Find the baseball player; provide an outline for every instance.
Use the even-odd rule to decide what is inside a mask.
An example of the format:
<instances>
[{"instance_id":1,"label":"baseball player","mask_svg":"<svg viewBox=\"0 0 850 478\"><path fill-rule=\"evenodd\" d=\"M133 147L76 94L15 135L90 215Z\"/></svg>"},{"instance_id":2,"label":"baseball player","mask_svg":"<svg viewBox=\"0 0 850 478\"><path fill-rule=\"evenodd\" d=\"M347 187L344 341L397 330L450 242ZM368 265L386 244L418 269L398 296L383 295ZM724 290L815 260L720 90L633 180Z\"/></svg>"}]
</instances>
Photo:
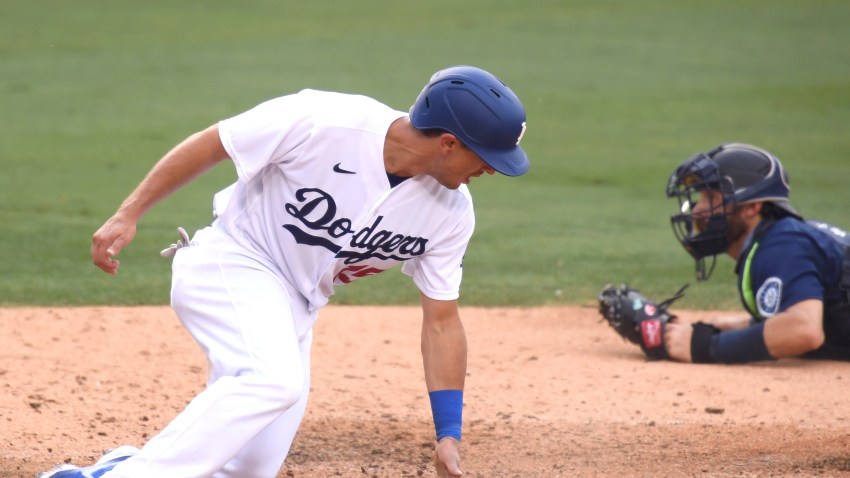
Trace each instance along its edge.
<instances>
[{"instance_id":1,"label":"baseball player","mask_svg":"<svg viewBox=\"0 0 850 478\"><path fill-rule=\"evenodd\" d=\"M422 346L425 377L436 431L435 464L438 477L461 476L459 453L467 344L458 309L463 257L475 223L468 183L483 174L521 175L529 169L528 157L519 144L527 125L524 107L512 90L492 74L471 66L457 66L435 72L407 114L363 96L308 90L268 101L193 135L164 156L105 224L94 234L91 253L95 265L114 275L120 264L114 257L133 240L139 218L156 203L220 162L232 160L239 180L213 197L214 221L191 239L181 231L181 239L163 254L173 254L172 308L206 354L209 364L209 384L174 420L140 450L120 447L89 468L64 467L44 475L58 478L97 476L112 478L274 477L283 463L305 411L310 380L311 329L319 309L327 303L336 286L398 266L419 288L423 313Z\"/></svg>"},{"instance_id":2,"label":"baseball player","mask_svg":"<svg viewBox=\"0 0 850 478\"><path fill-rule=\"evenodd\" d=\"M738 290L749 317L716 319L705 323L685 324L673 319L663 330L668 356L682 362L719 363L739 363L797 356L844 360L850 360L850 238L844 230L821 222L805 221L789 202L790 189L787 175L780 161L767 151L750 145L734 143L721 145L705 153L697 154L680 165L669 179L667 196L678 198L680 210L671 220L679 241L696 261L697 278L703 280L710 277L717 254L725 253L737 260Z\"/></svg>"}]
</instances>

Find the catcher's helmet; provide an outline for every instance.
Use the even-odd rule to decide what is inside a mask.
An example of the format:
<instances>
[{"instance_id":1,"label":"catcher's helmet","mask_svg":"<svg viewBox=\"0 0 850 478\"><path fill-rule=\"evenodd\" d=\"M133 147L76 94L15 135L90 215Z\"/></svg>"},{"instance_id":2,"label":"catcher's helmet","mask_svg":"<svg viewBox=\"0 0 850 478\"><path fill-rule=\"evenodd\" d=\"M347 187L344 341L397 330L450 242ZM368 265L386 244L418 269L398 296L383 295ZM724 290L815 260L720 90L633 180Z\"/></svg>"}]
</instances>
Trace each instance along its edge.
<instances>
[{"instance_id":1,"label":"catcher's helmet","mask_svg":"<svg viewBox=\"0 0 850 478\"><path fill-rule=\"evenodd\" d=\"M529 169L529 159L519 144L526 127L526 113L519 99L507 85L490 73L472 66L456 66L441 70L433 75L412 106L409 113L411 124L418 129L442 129L454 135L496 171L508 176L520 176Z\"/></svg>"},{"instance_id":2,"label":"catcher's helmet","mask_svg":"<svg viewBox=\"0 0 850 478\"><path fill-rule=\"evenodd\" d=\"M675 197L679 200L680 212L671 216L671 223L679 241L697 262L697 279L702 280L709 278L714 265L706 272L704 259L724 252L730 244L728 217L730 208L719 206L736 206L757 201L763 201L774 205L774 214L801 217L789 202L790 188L787 173L778 159L767 151L751 145L735 143L721 145L707 152L694 155L679 166L669 179L666 192L668 197ZM723 204L712 204L710 208L711 214L696 221L692 210L699 192L712 191L722 193Z\"/></svg>"}]
</instances>

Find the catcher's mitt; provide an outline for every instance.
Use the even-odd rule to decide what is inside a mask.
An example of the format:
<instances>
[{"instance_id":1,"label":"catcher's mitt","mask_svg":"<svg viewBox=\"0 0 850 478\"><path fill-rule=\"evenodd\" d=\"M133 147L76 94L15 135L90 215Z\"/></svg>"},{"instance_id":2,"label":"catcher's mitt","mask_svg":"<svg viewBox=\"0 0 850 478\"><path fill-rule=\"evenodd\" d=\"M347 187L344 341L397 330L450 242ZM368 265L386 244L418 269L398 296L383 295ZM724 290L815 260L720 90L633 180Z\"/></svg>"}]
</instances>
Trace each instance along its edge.
<instances>
[{"instance_id":1,"label":"catcher's mitt","mask_svg":"<svg viewBox=\"0 0 850 478\"><path fill-rule=\"evenodd\" d=\"M676 300L682 297L689 284L685 284L674 296L659 303L654 302L641 294L637 290L625 285L618 286L608 285L599 295L599 311L603 318L621 337L640 346L647 357L652 360L665 359L669 358L665 348L663 334L666 323L676 317L668 312L667 308Z\"/></svg>"}]
</instances>

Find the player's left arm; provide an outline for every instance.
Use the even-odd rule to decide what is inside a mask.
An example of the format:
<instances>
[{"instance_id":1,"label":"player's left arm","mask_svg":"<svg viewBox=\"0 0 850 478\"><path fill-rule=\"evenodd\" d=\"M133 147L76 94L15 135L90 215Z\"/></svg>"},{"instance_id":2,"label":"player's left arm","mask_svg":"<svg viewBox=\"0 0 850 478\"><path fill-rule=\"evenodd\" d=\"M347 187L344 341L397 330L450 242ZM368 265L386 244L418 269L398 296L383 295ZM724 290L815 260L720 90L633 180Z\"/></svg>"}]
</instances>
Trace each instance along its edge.
<instances>
[{"instance_id":1,"label":"player's left arm","mask_svg":"<svg viewBox=\"0 0 850 478\"><path fill-rule=\"evenodd\" d=\"M438 477L462 476L459 464L459 444L462 421L462 400L467 362L467 349L466 336L460 317L457 300L434 300L420 293L423 313L421 344L426 384L431 401L438 441L435 450L435 465Z\"/></svg>"}]
</instances>

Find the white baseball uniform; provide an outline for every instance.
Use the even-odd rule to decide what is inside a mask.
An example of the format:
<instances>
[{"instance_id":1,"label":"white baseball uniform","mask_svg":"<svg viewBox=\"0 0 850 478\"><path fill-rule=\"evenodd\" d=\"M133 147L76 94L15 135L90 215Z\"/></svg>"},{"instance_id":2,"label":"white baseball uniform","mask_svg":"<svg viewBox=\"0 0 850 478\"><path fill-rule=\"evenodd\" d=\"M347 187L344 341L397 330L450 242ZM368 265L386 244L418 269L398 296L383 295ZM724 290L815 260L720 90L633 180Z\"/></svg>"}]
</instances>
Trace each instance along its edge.
<instances>
[{"instance_id":1,"label":"white baseball uniform","mask_svg":"<svg viewBox=\"0 0 850 478\"><path fill-rule=\"evenodd\" d=\"M172 307L206 354L210 368L208 386L159 434L150 440L139 454L116 466L108 478L274 477L285 458L304 413L309 389L311 329L318 309L327 303L336 286L403 264L402 270L427 297L447 301L459 297L463 256L475 224L471 198L465 185L452 191L428 176L415 176L393 187L384 168L383 151L388 127L405 114L362 96L308 90L269 101L219 124L219 135L238 172L238 182L215 196L213 224L194 235L193 246L179 249L173 263Z\"/></svg>"}]
</instances>

